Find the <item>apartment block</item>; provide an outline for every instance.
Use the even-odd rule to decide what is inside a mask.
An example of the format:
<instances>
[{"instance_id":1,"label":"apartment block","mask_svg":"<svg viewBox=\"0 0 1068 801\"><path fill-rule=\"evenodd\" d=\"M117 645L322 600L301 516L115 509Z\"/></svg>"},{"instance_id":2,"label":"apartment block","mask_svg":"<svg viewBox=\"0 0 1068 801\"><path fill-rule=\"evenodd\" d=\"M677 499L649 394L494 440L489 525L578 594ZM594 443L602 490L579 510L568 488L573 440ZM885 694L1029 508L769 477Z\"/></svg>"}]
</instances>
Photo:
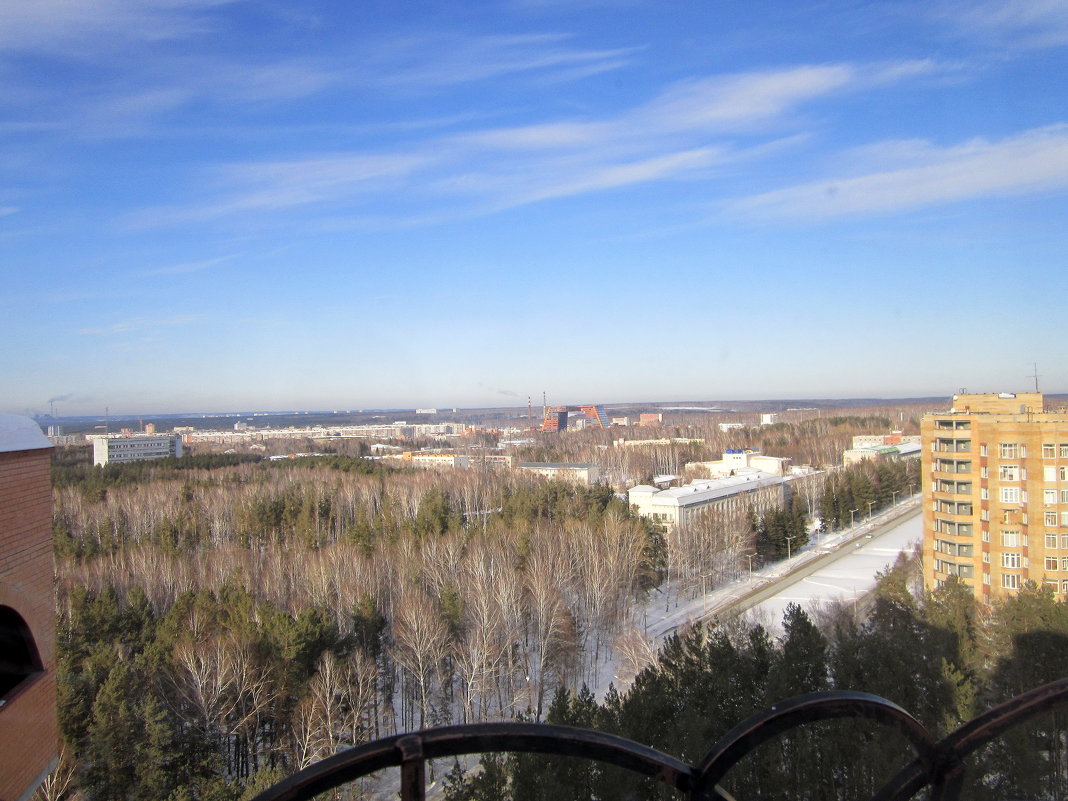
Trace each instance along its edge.
<instances>
[{"instance_id":1,"label":"apartment block","mask_svg":"<svg viewBox=\"0 0 1068 801\"><path fill-rule=\"evenodd\" d=\"M1041 393L955 394L949 412L926 414L921 422L924 511L924 575L926 587L935 588L951 576L958 576L984 602L1016 592L1030 581L1053 588L1060 598L1068 597L1068 410L1046 411Z\"/></svg>"},{"instance_id":2,"label":"apartment block","mask_svg":"<svg viewBox=\"0 0 1068 801\"><path fill-rule=\"evenodd\" d=\"M181 437L176 435L137 434L121 434L119 435L97 435L92 437L94 449L94 465L101 466L118 462L122 463L166 458L171 457L180 458L183 453Z\"/></svg>"}]
</instances>

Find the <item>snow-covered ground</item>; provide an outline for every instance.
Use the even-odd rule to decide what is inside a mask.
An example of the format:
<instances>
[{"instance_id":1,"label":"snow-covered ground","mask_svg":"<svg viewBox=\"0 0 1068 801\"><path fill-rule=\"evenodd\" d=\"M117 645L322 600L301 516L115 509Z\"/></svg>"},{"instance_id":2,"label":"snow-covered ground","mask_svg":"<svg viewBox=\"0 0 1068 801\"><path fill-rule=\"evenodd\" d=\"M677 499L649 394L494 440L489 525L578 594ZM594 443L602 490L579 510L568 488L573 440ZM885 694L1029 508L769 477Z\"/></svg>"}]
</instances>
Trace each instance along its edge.
<instances>
[{"instance_id":1,"label":"snow-covered ground","mask_svg":"<svg viewBox=\"0 0 1068 801\"><path fill-rule=\"evenodd\" d=\"M900 553L912 551L922 538L922 515L914 515L877 537L861 540L847 553L825 567L803 578L783 581L780 590L775 596L752 607L752 613L773 630L781 628L782 618L788 603L796 603L810 611L816 605L836 601L853 602L874 588L877 573L894 564Z\"/></svg>"},{"instance_id":2,"label":"snow-covered ground","mask_svg":"<svg viewBox=\"0 0 1068 801\"><path fill-rule=\"evenodd\" d=\"M645 603L632 617L632 640L640 633L645 641L646 661L651 661L666 637L699 621L729 610L747 610L750 616L763 623L774 633L779 629L786 606L793 601L809 609L836 601L851 602L873 589L878 573L894 563L900 553L912 551L922 538L922 515L909 514L920 504L920 496L915 496L833 535L816 538L788 559L766 566L697 598L680 598L670 583L663 585L652 593ZM624 654L618 644L596 668L595 693L600 699L611 683L621 690L628 686L640 663ZM831 552L839 555L809 575L793 577L788 575ZM746 603L753 593L771 584L779 585L775 595L751 607ZM896 526L890 522L900 518ZM636 651L632 642L629 651Z\"/></svg>"}]
</instances>

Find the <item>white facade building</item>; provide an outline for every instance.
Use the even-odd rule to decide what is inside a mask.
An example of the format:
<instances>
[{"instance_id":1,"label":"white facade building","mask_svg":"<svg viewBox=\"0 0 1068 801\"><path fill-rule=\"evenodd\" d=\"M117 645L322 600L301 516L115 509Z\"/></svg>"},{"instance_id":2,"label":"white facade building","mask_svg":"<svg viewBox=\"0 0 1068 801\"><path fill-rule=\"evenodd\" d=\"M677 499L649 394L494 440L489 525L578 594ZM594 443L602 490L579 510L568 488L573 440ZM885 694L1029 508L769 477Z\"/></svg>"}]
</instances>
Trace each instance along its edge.
<instances>
[{"instance_id":1,"label":"white facade building","mask_svg":"<svg viewBox=\"0 0 1068 801\"><path fill-rule=\"evenodd\" d=\"M434 468L443 468L468 469L470 465L469 458L466 454L431 452L405 452L402 456L403 461L417 467Z\"/></svg>"},{"instance_id":2,"label":"white facade building","mask_svg":"<svg viewBox=\"0 0 1068 801\"><path fill-rule=\"evenodd\" d=\"M628 500L638 513L671 530L688 524L698 512L719 505L731 510L750 508L757 513L774 508L781 508L786 498L786 482L782 476L751 469L744 474L715 479L694 481L681 487L662 490L650 485L639 485L628 490Z\"/></svg>"},{"instance_id":3,"label":"white facade building","mask_svg":"<svg viewBox=\"0 0 1068 801\"><path fill-rule=\"evenodd\" d=\"M767 456L759 451L745 448L728 449L723 452L721 460L715 461L686 463L686 469L693 471L706 471L710 478L724 477L737 474L741 472L755 470L780 476L787 475L790 471L791 458Z\"/></svg>"},{"instance_id":4,"label":"white facade building","mask_svg":"<svg viewBox=\"0 0 1068 801\"><path fill-rule=\"evenodd\" d=\"M533 462L522 462L517 465L518 469L538 474L549 478L573 481L586 485L597 484L600 478L598 465L591 463L555 463Z\"/></svg>"},{"instance_id":5,"label":"white facade building","mask_svg":"<svg viewBox=\"0 0 1068 801\"><path fill-rule=\"evenodd\" d=\"M171 457L180 458L183 454L181 437L176 435L146 435L97 435L92 437L94 450L94 465L102 466L112 463L121 463L159 459Z\"/></svg>"}]
</instances>

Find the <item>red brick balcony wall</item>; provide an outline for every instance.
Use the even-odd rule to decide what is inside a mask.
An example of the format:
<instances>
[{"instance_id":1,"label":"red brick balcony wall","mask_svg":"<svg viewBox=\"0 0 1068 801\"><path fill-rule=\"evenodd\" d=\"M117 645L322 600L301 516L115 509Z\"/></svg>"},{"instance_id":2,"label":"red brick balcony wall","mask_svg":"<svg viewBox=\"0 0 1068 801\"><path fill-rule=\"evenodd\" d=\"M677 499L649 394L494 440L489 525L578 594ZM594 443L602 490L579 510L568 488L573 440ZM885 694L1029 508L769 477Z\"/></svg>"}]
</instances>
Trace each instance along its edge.
<instances>
[{"instance_id":1,"label":"red brick balcony wall","mask_svg":"<svg viewBox=\"0 0 1068 801\"><path fill-rule=\"evenodd\" d=\"M0 801L18 801L52 765L59 748L55 707L56 703L54 629L54 567L51 537L52 519L52 494L50 476L51 447L33 450L0 452L0 604L16 610L31 630L44 671L11 692L0 707Z\"/></svg>"}]
</instances>

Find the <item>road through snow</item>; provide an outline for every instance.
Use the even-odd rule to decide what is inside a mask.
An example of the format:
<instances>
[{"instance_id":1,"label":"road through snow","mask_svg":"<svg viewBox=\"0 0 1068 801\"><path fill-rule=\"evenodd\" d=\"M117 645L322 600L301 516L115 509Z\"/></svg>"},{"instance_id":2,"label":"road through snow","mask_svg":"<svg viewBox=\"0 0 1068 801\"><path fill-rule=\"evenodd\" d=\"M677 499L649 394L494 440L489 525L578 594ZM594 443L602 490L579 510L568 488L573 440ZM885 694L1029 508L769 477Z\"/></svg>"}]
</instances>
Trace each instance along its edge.
<instances>
[{"instance_id":1,"label":"road through snow","mask_svg":"<svg viewBox=\"0 0 1068 801\"><path fill-rule=\"evenodd\" d=\"M893 564L901 553L911 553L922 537L922 517L919 513L920 496L913 496L852 527L809 543L791 558L767 566L697 598L678 598L674 588L667 584L657 589L632 617L632 630L643 634L648 644L647 657L655 653L668 636L697 622L742 612L762 623L773 633L779 632L786 605L793 602L810 609L836 601L852 602L874 589L877 574ZM600 699L611 683L621 690L628 686L640 664L622 657L618 646L610 650L603 662L596 666L595 693Z\"/></svg>"}]
</instances>

